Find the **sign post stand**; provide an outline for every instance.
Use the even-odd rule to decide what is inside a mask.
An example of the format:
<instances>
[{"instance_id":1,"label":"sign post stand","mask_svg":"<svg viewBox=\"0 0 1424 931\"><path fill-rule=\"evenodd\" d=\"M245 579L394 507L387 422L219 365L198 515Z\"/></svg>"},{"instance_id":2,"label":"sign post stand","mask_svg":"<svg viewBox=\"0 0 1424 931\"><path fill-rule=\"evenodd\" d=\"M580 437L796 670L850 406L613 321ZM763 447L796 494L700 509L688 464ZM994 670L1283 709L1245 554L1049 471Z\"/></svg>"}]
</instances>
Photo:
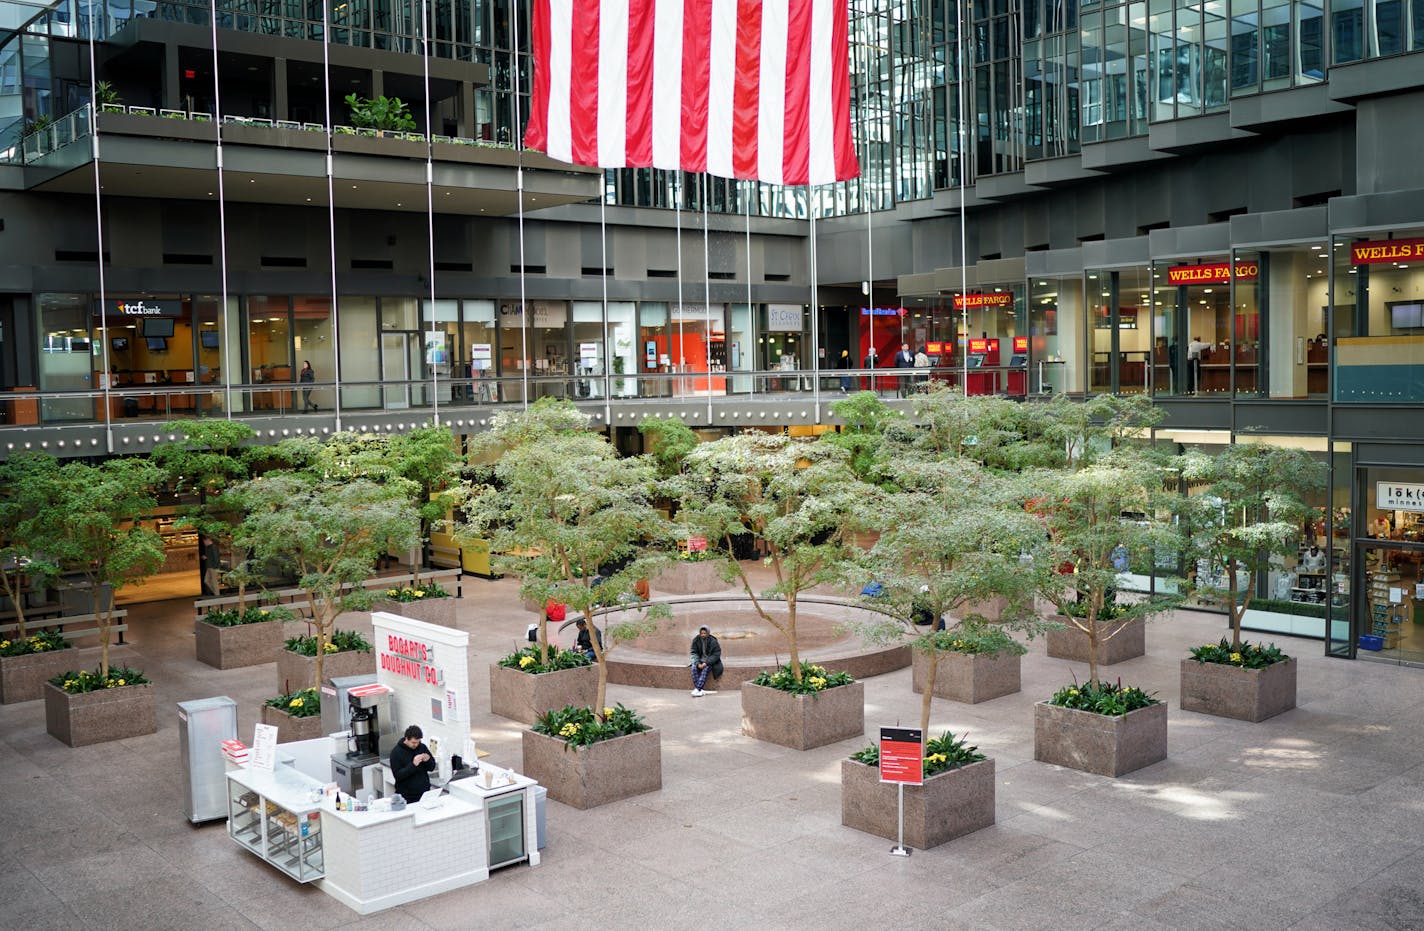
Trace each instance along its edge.
<instances>
[{"instance_id":1,"label":"sign post stand","mask_svg":"<svg viewBox=\"0 0 1424 931\"><path fill-rule=\"evenodd\" d=\"M904 785L923 785L922 731L917 729L882 727L880 731L880 777L882 783L896 783L898 787L898 816L897 845L889 852L894 856L908 857L912 852L903 844L904 798Z\"/></svg>"}]
</instances>

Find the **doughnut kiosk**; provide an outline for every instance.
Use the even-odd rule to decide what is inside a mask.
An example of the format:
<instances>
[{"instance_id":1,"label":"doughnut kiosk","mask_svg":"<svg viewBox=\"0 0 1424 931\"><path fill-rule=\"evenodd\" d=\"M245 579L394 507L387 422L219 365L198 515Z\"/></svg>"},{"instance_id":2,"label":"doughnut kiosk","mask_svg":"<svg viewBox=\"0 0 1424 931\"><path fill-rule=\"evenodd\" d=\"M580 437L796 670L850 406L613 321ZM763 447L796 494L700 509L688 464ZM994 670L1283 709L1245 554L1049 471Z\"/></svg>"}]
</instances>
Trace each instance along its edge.
<instances>
[{"instance_id":1,"label":"doughnut kiosk","mask_svg":"<svg viewBox=\"0 0 1424 931\"><path fill-rule=\"evenodd\" d=\"M353 690L352 702L391 716L390 726L375 727L383 741L363 769L371 776L355 795L344 792L336 775L344 755L358 756L366 747L352 751L351 734L276 745L274 729L259 725L251 749L231 741L222 748L228 762L228 834L233 841L299 883L311 882L363 915L488 879L491 870L520 863L538 866L535 782L511 770L476 759L478 755L470 729L468 657L468 633L380 612L374 614L376 685ZM432 791L409 805L395 793L389 770L390 747L411 723L420 726L439 768L431 774Z\"/></svg>"}]
</instances>

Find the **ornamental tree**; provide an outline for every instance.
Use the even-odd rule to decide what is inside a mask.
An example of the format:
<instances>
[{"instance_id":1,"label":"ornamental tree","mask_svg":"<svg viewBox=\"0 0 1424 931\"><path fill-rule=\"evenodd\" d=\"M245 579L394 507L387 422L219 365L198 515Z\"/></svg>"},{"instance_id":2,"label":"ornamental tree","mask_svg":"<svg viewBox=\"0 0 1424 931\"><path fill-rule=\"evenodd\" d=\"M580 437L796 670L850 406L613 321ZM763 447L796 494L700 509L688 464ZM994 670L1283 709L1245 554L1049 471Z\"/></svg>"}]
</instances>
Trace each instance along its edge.
<instances>
[{"instance_id":1,"label":"ornamental tree","mask_svg":"<svg viewBox=\"0 0 1424 931\"><path fill-rule=\"evenodd\" d=\"M308 471L293 470L269 472L234 489L234 498L242 504L246 515L234 533L235 546L249 554L242 568L256 575L272 569L296 576L296 585L305 592L316 640L315 689L323 682L323 659L338 616L345 611L368 609L372 598L363 585L374 573L374 560L390 546L411 547L418 540L418 521L409 484L399 478L380 483L364 478L331 478Z\"/></svg>"},{"instance_id":2,"label":"ornamental tree","mask_svg":"<svg viewBox=\"0 0 1424 931\"><path fill-rule=\"evenodd\" d=\"M877 481L879 468L889 447L886 441L887 432L904 422L903 413L887 405L874 391L861 391L832 403L830 407L832 414L843 422L839 430L825 433L820 436L819 441L844 449L849 455L849 464L855 475L863 481Z\"/></svg>"},{"instance_id":3,"label":"ornamental tree","mask_svg":"<svg viewBox=\"0 0 1424 931\"><path fill-rule=\"evenodd\" d=\"M0 463L0 591L10 602L14 611L18 639L27 637L25 594L33 588L45 589L59 575L60 567L44 541L45 526L38 519L50 497L60 468L54 457L43 453L24 453Z\"/></svg>"},{"instance_id":4,"label":"ornamental tree","mask_svg":"<svg viewBox=\"0 0 1424 931\"><path fill-rule=\"evenodd\" d=\"M969 460L948 458L903 458L886 465L886 474L897 489L883 498L882 531L876 544L855 563L848 578L858 586L872 580L881 584L881 594L866 602L889 620L863 629L869 640L887 642L912 634L912 647L928 661L922 698L921 732L928 736L937 667L945 653L957 651L956 641L983 638L987 618L980 609L1001 598L1005 606L996 620L1001 627L1032 637L1046 627L1035 613L1033 574L1024 568L1045 538L1040 521L1021 507L1022 493L1017 479L998 475ZM916 628L914 615L927 613L933 620L927 628ZM947 631L936 631L937 620L949 614Z\"/></svg>"},{"instance_id":5,"label":"ornamental tree","mask_svg":"<svg viewBox=\"0 0 1424 931\"><path fill-rule=\"evenodd\" d=\"M860 481L850 467L848 451L827 443L797 441L781 435L747 432L704 444L688 454L684 473L665 482L668 495L681 503L683 520L704 537L716 541L724 579L741 585L758 616L786 637L793 676L799 685L801 670L797 633L798 597L813 586L843 578L847 561L853 557L852 534L874 526L876 489ZM732 539L747 535L765 555L764 561L773 571L775 583L760 591L754 590L745 566L732 557Z\"/></svg>"},{"instance_id":6,"label":"ornamental tree","mask_svg":"<svg viewBox=\"0 0 1424 931\"><path fill-rule=\"evenodd\" d=\"M49 484L52 496L35 515L35 524L53 555L65 564L77 567L92 593L100 643L100 673L108 676L110 638L117 595L123 587L155 575L166 560L162 540L157 532L140 524L138 519L154 512L157 492L166 479L163 471L147 459L115 458L94 467L76 460L60 467Z\"/></svg>"},{"instance_id":7,"label":"ornamental tree","mask_svg":"<svg viewBox=\"0 0 1424 931\"><path fill-rule=\"evenodd\" d=\"M1273 561L1296 552L1301 538L1300 527L1316 514L1306 499L1325 490L1327 467L1304 450L1263 444L1235 444L1213 455L1195 449L1181 456L1181 480L1191 484L1206 483L1202 492L1182 498L1179 504L1189 561L1207 569L1207 579L1223 578L1226 584L1198 580L1197 589L1215 593L1227 603L1231 621L1233 650L1241 649L1241 624L1253 594L1252 579L1272 568Z\"/></svg>"},{"instance_id":8,"label":"ornamental tree","mask_svg":"<svg viewBox=\"0 0 1424 931\"><path fill-rule=\"evenodd\" d=\"M671 540L672 526L652 505L655 465L646 457L622 458L604 437L584 428L589 419L567 404L532 406L528 411L500 416L488 442L506 447L465 491L464 520L456 535L488 539L498 566L521 574L520 595L541 605L553 600L582 616L592 631L599 609L627 600L637 581L655 572L667 559L662 547ZM606 656L620 642L645 634L656 620L667 615L666 606L650 606L638 620L610 626L603 640L591 635L598 675L595 714L602 715L607 685ZM539 662L548 663L547 612L539 611Z\"/></svg>"},{"instance_id":9,"label":"ornamental tree","mask_svg":"<svg viewBox=\"0 0 1424 931\"><path fill-rule=\"evenodd\" d=\"M1116 603L1117 564L1123 554L1174 552L1180 540L1166 516L1174 501L1167 487L1175 484L1175 473L1168 464L1132 449L1118 449L1077 470L1033 470L1025 474L1027 482L1024 507L1040 519L1048 538L1031 569L1039 595L1052 603L1068 625L1085 633L1089 643L1090 682L1098 682L1097 647L1117 636L1134 621L1161 613L1181 602L1177 596L1161 595L1127 603Z\"/></svg>"}]
</instances>

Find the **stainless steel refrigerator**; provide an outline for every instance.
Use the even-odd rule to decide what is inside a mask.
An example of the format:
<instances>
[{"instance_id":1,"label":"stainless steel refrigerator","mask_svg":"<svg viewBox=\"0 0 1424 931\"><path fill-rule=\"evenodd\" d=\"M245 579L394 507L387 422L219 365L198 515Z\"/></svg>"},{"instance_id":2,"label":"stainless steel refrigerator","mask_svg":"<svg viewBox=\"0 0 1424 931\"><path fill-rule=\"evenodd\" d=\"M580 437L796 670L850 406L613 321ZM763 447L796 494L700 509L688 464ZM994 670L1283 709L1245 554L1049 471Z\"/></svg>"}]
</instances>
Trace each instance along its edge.
<instances>
[{"instance_id":1,"label":"stainless steel refrigerator","mask_svg":"<svg viewBox=\"0 0 1424 931\"><path fill-rule=\"evenodd\" d=\"M226 818L228 814L225 761L221 748L221 741L237 738L237 703L229 697L221 696L178 703L181 766L185 813L190 822L197 823Z\"/></svg>"}]
</instances>

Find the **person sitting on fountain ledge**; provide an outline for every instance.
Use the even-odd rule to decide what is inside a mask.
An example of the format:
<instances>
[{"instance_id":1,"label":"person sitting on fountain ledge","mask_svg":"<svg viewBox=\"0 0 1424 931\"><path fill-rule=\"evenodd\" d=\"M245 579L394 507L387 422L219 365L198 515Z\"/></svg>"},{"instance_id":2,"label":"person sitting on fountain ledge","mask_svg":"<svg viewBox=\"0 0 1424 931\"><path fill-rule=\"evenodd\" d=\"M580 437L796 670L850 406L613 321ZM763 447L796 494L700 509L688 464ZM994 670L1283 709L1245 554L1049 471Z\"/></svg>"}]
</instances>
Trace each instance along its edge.
<instances>
[{"instance_id":1,"label":"person sitting on fountain ledge","mask_svg":"<svg viewBox=\"0 0 1424 931\"><path fill-rule=\"evenodd\" d=\"M720 644L716 638L711 635L708 627L702 625L697 636L692 639L690 650L690 664L693 688L691 692L692 697L700 697L708 693L704 690L709 674L715 679L719 679L723 673Z\"/></svg>"}]
</instances>

